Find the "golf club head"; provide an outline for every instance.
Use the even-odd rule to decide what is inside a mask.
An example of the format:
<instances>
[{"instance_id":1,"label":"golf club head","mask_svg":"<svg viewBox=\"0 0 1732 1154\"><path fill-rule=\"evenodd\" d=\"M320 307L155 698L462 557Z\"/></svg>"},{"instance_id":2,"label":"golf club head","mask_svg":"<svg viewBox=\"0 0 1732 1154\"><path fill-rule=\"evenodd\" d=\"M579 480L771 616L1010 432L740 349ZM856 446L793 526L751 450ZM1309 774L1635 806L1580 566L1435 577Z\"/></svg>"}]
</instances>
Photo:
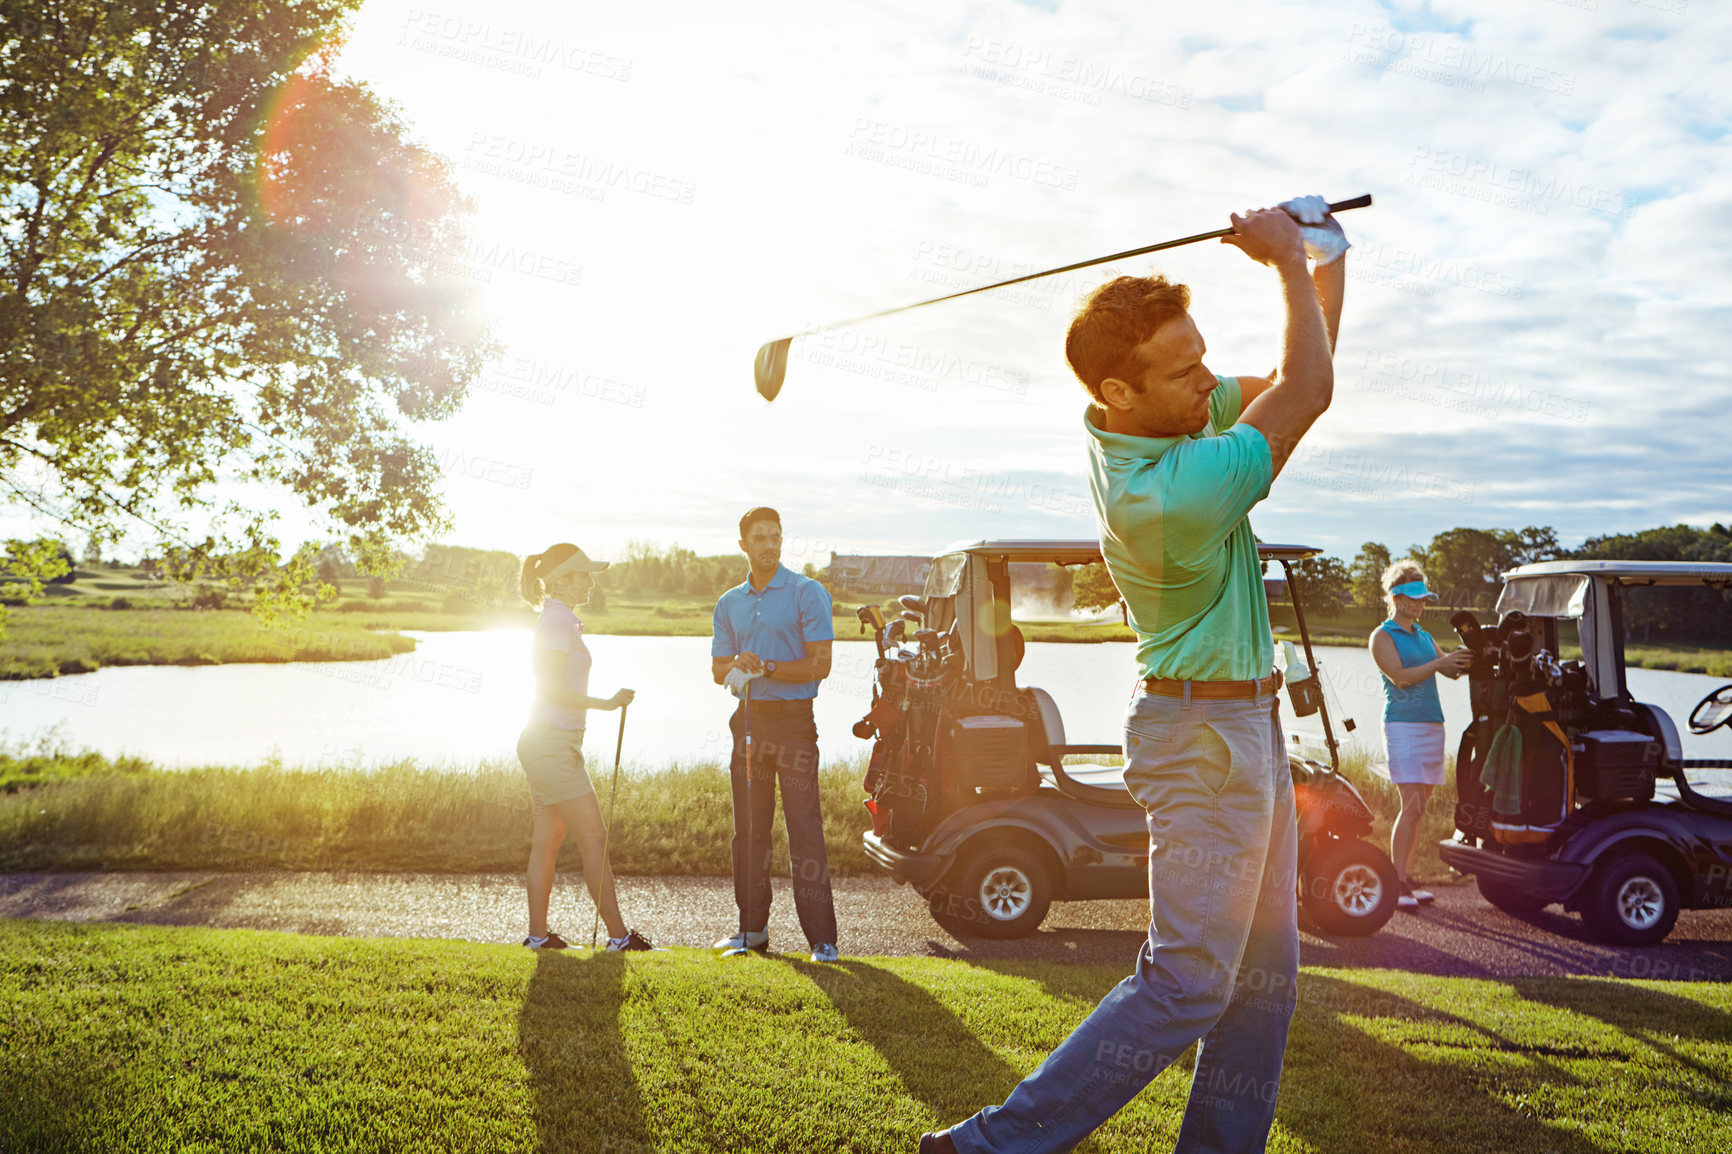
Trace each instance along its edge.
<instances>
[{"instance_id":1,"label":"golf club head","mask_svg":"<svg viewBox=\"0 0 1732 1154\"><path fill-rule=\"evenodd\" d=\"M1485 638L1475 615L1471 611L1463 610L1451 615L1449 622L1467 646L1477 652L1485 647Z\"/></svg>"},{"instance_id":2,"label":"golf club head","mask_svg":"<svg viewBox=\"0 0 1732 1154\"><path fill-rule=\"evenodd\" d=\"M784 338L764 344L759 350L755 359L754 370L756 390L767 401L774 401L783 385L792 338Z\"/></svg>"}]
</instances>

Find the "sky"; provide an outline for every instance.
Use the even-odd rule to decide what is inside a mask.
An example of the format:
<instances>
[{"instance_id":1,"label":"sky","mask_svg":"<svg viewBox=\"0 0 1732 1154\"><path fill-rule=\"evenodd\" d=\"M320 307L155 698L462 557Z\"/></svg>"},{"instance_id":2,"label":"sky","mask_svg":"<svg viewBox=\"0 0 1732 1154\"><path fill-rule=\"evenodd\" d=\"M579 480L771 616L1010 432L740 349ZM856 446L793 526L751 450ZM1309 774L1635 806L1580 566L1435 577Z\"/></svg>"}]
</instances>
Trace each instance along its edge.
<instances>
[{"instance_id":1,"label":"sky","mask_svg":"<svg viewBox=\"0 0 1732 1154\"><path fill-rule=\"evenodd\" d=\"M1491 0L1469 3L868 3L374 3L359 10L337 65L399 106L415 137L446 156L477 209L467 263L505 348L454 420L420 427L444 467L453 542L525 553L568 539L605 558L633 539L725 553L744 509L766 503L782 511L789 563L827 563L829 552L930 553L963 538L1094 536L1081 421L1086 397L1062 358L1063 333L1081 297L1114 274L1160 271L1189 284L1213 371L1264 374L1278 361L1283 319L1275 274L1211 242L800 339L774 405L754 394L749 363L764 341L855 315L1225 225L1229 213L1313 192L1334 200L1371 192L1374 207L1341 216L1352 248L1332 405L1251 518L1261 538L1319 545L1346 559L1371 539L1401 550L1450 527L1555 526L1563 543L1662 524L1732 522L1731 183L1732 15L1702 0Z\"/></svg>"}]
</instances>

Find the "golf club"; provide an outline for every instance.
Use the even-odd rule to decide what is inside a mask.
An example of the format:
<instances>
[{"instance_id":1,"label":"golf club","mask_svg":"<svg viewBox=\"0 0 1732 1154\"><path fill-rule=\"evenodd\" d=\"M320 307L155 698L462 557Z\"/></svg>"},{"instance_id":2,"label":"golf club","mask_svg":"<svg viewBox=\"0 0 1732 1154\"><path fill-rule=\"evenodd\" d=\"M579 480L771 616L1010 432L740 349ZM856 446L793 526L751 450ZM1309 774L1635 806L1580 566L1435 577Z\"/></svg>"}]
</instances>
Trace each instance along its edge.
<instances>
[{"instance_id":1,"label":"golf club","mask_svg":"<svg viewBox=\"0 0 1732 1154\"><path fill-rule=\"evenodd\" d=\"M1232 235L1233 229L1228 227L1099 257L909 304L822 326L766 343L759 349L755 359L754 372L757 392L768 401L774 401L784 382L791 343L795 339L971 295L1075 270L1150 253ZM1329 213L1335 213L1369 206L1373 203L1370 193L1328 205Z\"/></svg>"},{"instance_id":2,"label":"golf club","mask_svg":"<svg viewBox=\"0 0 1732 1154\"><path fill-rule=\"evenodd\" d=\"M616 755L605 823L603 845L603 870L610 870L608 851L608 841L610 837L614 811L614 801L617 791L617 782L619 774L626 715L629 705L622 705L620 709L620 719L616 744ZM599 904L595 910L590 947L594 948L599 925Z\"/></svg>"},{"instance_id":3,"label":"golf club","mask_svg":"<svg viewBox=\"0 0 1732 1154\"><path fill-rule=\"evenodd\" d=\"M745 683L744 710L744 725L746 801L746 890L748 894L755 894L754 884L756 877L756 858L754 842L753 807L752 785L753 781L753 742L751 722L751 680ZM723 951L722 957L746 956L753 952L745 937L746 931L743 924L741 929L742 943L740 947Z\"/></svg>"}]
</instances>

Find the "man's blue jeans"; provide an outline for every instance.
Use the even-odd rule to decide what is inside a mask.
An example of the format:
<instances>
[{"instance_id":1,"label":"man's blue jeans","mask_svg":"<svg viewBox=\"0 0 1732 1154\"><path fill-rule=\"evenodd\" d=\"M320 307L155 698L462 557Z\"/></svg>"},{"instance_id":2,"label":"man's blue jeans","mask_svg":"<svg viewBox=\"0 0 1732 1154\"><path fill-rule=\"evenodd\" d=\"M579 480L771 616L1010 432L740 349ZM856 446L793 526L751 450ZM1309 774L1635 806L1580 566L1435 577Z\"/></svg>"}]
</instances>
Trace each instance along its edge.
<instances>
[{"instance_id":1,"label":"man's blue jeans","mask_svg":"<svg viewBox=\"0 0 1732 1154\"><path fill-rule=\"evenodd\" d=\"M1296 875L1297 835L1293 791L1273 694L1251 699L1204 700L1157 696L1138 691L1126 722L1126 784L1147 811L1150 834L1151 926L1134 974L1122 981L1053 1053L997 1107L989 1107L949 1131L959 1151L1019 1154L1069 1150L1133 1098L1159 1071L1201 1041L1177 1151L1261 1152L1272 1124L1297 976Z\"/></svg>"}]
</instances>

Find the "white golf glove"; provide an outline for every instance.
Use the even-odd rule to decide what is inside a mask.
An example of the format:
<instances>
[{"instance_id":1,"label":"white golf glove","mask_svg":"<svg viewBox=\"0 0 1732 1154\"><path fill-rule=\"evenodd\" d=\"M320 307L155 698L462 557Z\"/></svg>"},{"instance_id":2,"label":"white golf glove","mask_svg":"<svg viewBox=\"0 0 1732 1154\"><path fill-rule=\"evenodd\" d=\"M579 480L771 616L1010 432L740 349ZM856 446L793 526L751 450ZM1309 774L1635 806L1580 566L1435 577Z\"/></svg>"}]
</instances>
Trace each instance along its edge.
<instances>
[{"instance_id":1,"label":"white golf glove","mask_svg":"<svg viewBox=\"0 0 1732 1154\"><path fill-rule=\"evenodd\" d=\"M1299 222L1307 256L1319 267L1329 264L1340 258L1351 247L1340 225L1328 212L1328 204L1321 196L1309 195L1291 199L1276 206L1286 211Z\"/></svg>"},{"instance_id":2,"label":"white golf glove","mask_svg":"<svg viewBox=\"0 0 1732 1154\"><path fill-rule=\"evenodd\" d=\"M761 676L761 674L749 673L736 667L729 670L722 683L736 698L745 698L747 687L751 681Z\"/></svg>"}]
</instances>

